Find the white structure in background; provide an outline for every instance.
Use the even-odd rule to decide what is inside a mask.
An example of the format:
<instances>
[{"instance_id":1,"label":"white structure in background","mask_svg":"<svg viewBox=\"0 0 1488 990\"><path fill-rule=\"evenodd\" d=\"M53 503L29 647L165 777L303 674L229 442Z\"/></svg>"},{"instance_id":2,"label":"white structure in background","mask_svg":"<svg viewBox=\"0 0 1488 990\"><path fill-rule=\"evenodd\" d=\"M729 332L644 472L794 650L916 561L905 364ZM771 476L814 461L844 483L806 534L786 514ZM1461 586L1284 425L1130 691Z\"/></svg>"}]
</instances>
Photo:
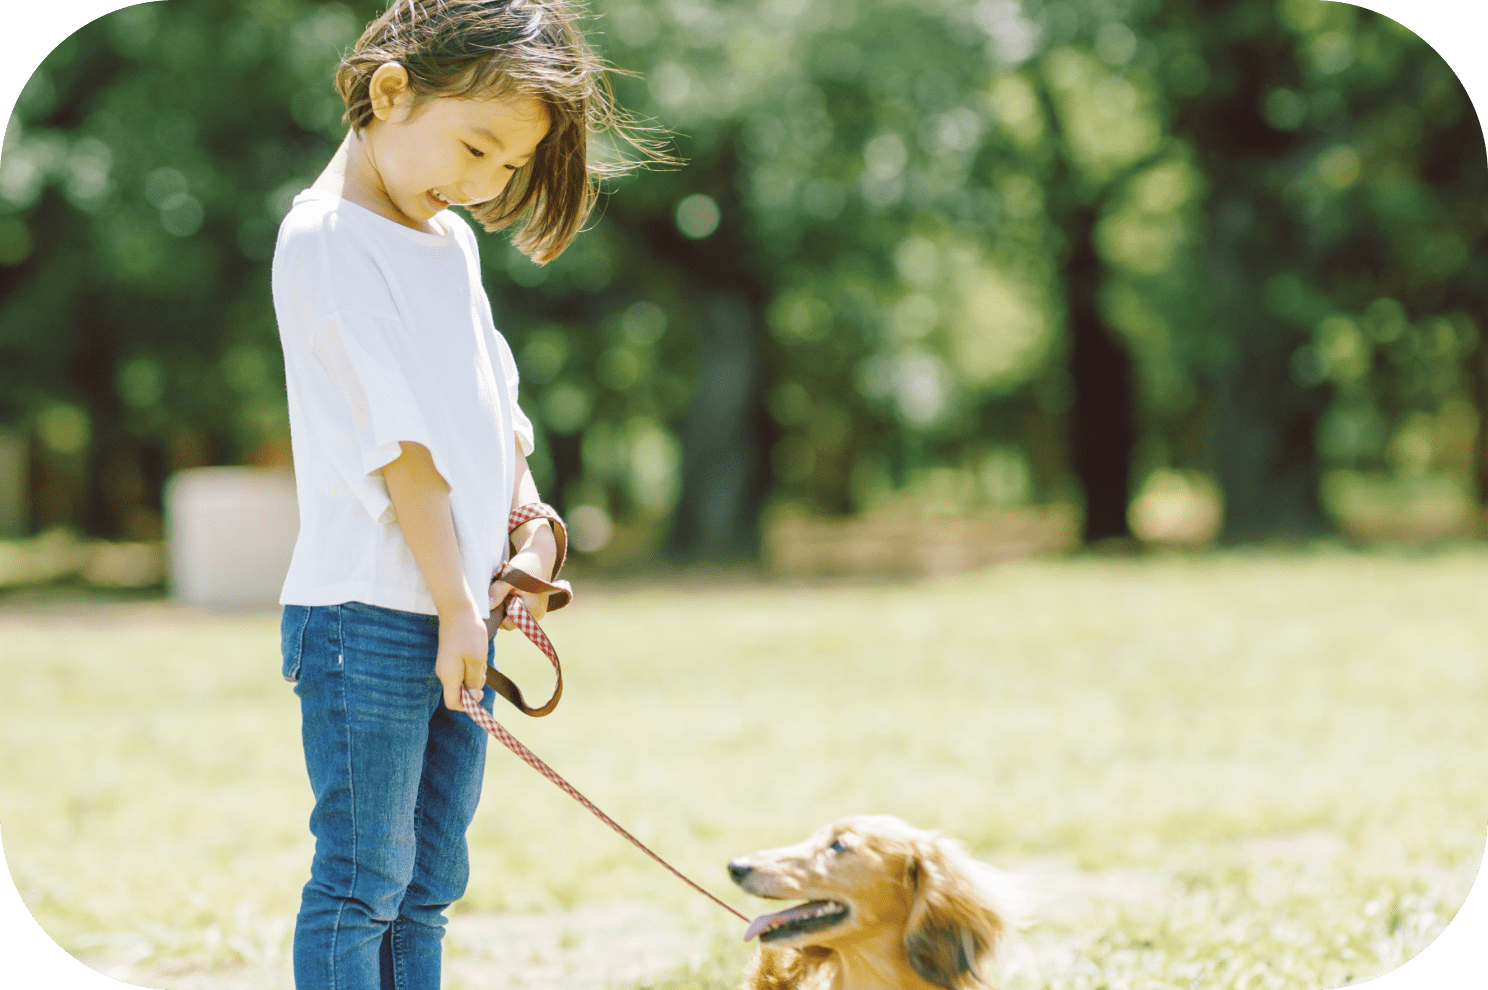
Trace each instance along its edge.
<instances>
[{"instance_id":1,"label":"white structure in background","mask_svg":"<svg viewBox=\"0 0 1488 990\"><path fill-rule=\"evenodd\" d=\"M172 595L184 604L209 607L269 606L277 603L298 531L298 511L292 471L282 468L212 467L180 471L169 479L165 492L165 523L168 557L168 580Z\"/></svg>"}]
</instances>

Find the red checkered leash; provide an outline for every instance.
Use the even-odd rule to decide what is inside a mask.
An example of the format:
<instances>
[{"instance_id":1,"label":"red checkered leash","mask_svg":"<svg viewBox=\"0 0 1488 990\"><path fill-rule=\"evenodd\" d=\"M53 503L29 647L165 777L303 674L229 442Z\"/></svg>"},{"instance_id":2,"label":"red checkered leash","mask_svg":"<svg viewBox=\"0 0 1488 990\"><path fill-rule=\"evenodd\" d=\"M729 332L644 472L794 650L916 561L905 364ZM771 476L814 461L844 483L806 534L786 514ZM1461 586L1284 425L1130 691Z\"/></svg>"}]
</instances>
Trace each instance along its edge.
<instances>
[{"instance_id":1,"label":"red checkered leash","mask_svg":"<svg viewBox=\"0 0 1488 990\"><path fill-rule=\"evenodd\" d=\"M562 695L563 687L562 672L557 653L546 635L518 596L510 594L503 601L492 607L487 624L488 635L493 639L505 618L509 618L549 659L555 672L555 686L550 700L538 707L529 707L515 683L493 667L487 667L487 684L525 714L536 717L545 716L555 709ZM573 599L570 582L557 578L566 559L567 541L566 527L556 510L544 503L530 503L512 510L508 523L509 533L536 519L547 519L551 522L556 544L556 553L551 580L544 580L519 569L506 562L491 582L504 581L515 589L534 594L548 593L547 611L552 612L564 607Z\"/></svg>"},{"instance_id":2,"label":"red checkered leash","mask_svg":"<svg viewBox=\"0 0 1488 990\"><path fill-rule=\"evenodd\" d=\"M506 747L644 853L695 890L747 923L750 919L681 873L618 824L511 734L480 706L478 698L463 684L460 689L462 704L471 718ZM513 594L493 610L487 628L493 636L504 618L511 618L516 625L549 659L555 671L556 683L553 695L545 705L535 708L527 705L516 685L493 668L487 668L487 684L527 715L544 716L555 708L562 693L562 674L557 652L544 632L517 595ZM556 511L544 503L533 503L514 510L509 518L509 532L534 519L545 518L552 522L558 550L551 581L546 581L506 564L494 580L503 580L516 589L533 593L549 592L548 612L566 606L573 598L570 583L556 577L566 557L566 527Z\"/></svg>"}]
</instances>

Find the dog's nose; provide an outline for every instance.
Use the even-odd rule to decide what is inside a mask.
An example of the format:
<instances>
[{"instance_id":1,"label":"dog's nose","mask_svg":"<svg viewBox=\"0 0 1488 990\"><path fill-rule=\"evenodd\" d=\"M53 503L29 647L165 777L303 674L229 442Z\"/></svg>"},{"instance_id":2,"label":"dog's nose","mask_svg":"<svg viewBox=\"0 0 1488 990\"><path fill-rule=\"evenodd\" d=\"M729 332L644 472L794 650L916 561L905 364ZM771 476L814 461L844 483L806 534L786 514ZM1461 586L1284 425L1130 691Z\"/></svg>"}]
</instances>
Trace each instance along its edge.
<instances>
[{"instance_id":1,"label":"dog's nose","mask_svg":"<svg viewBox=\"0 0 1488 990\"><path fill-rule=\"evenodd\" d=\"M748 863L741 859L737 859L729 863L728 867L728 871L731 878L735 883L740 883L752 872L752 868Z\"/></svg>"}]
</instances>

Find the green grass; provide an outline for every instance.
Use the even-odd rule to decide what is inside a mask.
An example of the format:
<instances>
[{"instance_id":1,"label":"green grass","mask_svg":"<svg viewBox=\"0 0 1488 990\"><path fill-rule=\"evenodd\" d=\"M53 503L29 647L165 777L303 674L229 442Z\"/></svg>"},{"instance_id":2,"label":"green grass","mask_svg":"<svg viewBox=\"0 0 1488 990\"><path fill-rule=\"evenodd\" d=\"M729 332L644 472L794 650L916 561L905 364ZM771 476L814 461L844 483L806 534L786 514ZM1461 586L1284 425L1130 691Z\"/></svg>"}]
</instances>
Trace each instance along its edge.
<instances>
[{"instance_id":1,"label":"green grass","mask_svg":"<svg viewBox=\"0 0 1488 990\"><path fill-rule=\"evenodd\" d=\"M1003 988L1323 988L1378 975L1422 949L1460 906L1481 857L1488 806L1488 554L1478 550L1417 557L1320 553L1020 563L965 577L895 586L580 587L577 604L545 622L564 658L568 692L556 714L540 721L498 711L498 718L637 836L748 913L762 906L728 889L722 865L739 852L798 840L821 823L846 814L884 811L955 835L988 861L1026 871L1058 889L1005 965ZM184 969L279 964L310 854L296 700L278 675L276 616L201 616L159 605L0 611L0 822L9 869L37 919L67 948L86 957L176 961ZM482 807L471 833L473 877L462 911L529 912L646 901L693 919L717 945L654 987L718 990L738 981L737 923L661 871L517 759L492 749ZM502 639L502 665L535 694L547 685L546 661L526 645Z\"/></svg>"}]
</instances>

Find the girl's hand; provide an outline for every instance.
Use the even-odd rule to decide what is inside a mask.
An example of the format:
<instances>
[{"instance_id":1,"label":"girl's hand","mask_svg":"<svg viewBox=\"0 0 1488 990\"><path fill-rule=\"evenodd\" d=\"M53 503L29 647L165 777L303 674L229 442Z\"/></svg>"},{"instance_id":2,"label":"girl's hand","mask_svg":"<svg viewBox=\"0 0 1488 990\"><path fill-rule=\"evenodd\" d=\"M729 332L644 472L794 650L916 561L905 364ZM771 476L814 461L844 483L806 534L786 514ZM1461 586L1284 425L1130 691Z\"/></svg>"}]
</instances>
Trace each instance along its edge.
<instances>
[{"instance_id":1,"label":"girl's hand","mask_svg":"<svg viewBox=\"0 0 1488 990\"><path fill-rule=\"evenodd\" d=\"M454 610L449 614L439 613L438 648L434 671L443 687L444 701L447 708L458 711L464 710L460 697L460 686L465 686L479 697L484 687L489 644L485 624L473 604L469 607Z\"/></svg>"},{"instance_id":2,"label":"girl's hand","mask_svg":"<svg viewBox=\"0 0 1488 990\"><path fill-rule=\"evenodd\" d=\"M515 593L535 620L540 621L546 615L549 593L530 593L515 589L505 581L497 580L490 585L490 603L493 611L511 594ZM539 553L529 550L515 554L510 561L512 566L527 573L548 579L550 563L545 565ZM515 622L509 617L505 617L499 628L510 630L515 629Z\"/></svg>"},{"instance_id":3,"label":"girl's hand","mask_svg":"<svg viewBox=\"0 0 1488 990\"><path fill-rule=\"evenodd\" d=\"M552 529L545 519L537 519L523 525L512 533L513 554L510 560L511 566L545 580L551 580L553 568L556 562L556 544ZM512 593L517 594L534 619L540 621L546 613L549 593L530 593L517 590L505 581L497 580L490 585L490 603L493 611ZM500 628L510 630L516 628L514 621L508 617L503 619Z\"/></svg>"}]
</instances>

